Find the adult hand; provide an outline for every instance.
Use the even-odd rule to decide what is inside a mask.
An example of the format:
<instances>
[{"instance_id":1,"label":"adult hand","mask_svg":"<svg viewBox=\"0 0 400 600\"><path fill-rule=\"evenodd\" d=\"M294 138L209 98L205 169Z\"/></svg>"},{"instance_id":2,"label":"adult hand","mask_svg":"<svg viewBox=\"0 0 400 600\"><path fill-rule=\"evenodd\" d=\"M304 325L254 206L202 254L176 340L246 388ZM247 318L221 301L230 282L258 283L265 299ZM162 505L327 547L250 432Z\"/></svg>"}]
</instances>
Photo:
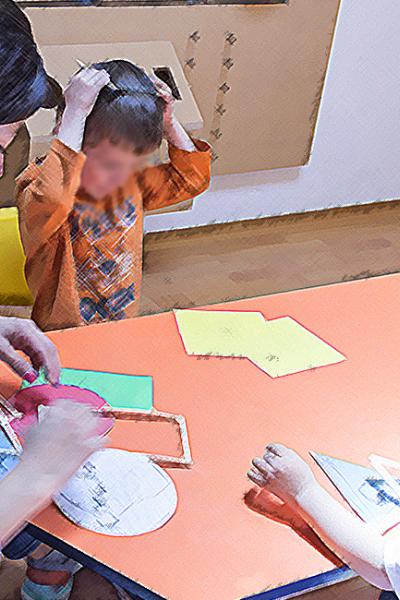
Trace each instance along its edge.
<instances>
[{"instance_id":1,"label":"adult hand","mask_svg":"<svg viewBox=\"0 0 400 600\"><path fill-rule=\"evenodd\" d=\"M16 534L23 524L49 504L53 496L57 493L93 452L102 447L104 439L97 435L99 417L94 415L88 407L66 400L60 400L57 404L53 405L41 421L31 428L25 439L24 449L19 463L1 483L0 504L0 541L4 544Z\"/></svg>"},{"instance_id":2,"label":"adult hand","mask_svg":"<svg viewBox=\"0 0 400 600\"><path fill-rule=\"evenodd\" d=\"M21 456L21 466L23 465L35 473L45 495L52 495L62 487L87 459L90 455L104 445L104 438L99 437L97 433L99 416L95 416L89 407L67 400L60 400L50 407L38 424L32 427L25 438L24 450Z\"/></svg>"},{"instance_id":3,"label":"adult hand","mask_svg":"<svg viewBox=\"0 0 400 600\"><path fill-rule=\"evenodd\" d=\"M43 368L50 383L57 384L60 374L60 365L57 350L55 346L39 329L32 321L24 319L0 317L0 360L5 362L19 375L23 377L28 374ZM29 357L32 364L30 364L16 352L21 351Z\"/></svg>"}]
</instances>

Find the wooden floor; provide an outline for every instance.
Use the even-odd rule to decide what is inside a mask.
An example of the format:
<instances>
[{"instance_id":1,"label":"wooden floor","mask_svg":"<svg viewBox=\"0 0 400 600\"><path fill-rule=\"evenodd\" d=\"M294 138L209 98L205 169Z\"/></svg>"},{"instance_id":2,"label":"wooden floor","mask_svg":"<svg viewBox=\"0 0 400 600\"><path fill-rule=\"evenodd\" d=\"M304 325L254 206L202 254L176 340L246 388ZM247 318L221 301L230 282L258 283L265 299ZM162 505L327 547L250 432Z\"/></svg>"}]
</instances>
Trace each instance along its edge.
<instances>
[{"instance_id":1,"label":"wooden floor","mask_svg":"<svg viewBox=\"0 0 400 600\"><path fill-rule=\"evenodd\" d=\"M400 272L400 202L390 203L232 224L175 232L147 235L145 241L145 274L142 301L142 314L149 314L169 310L176 307L185 308L246 297L256 296L397 272ZM308 600L377 600L379 592L358 579L302 596ZM74 600L89 600L88 593L90 588L90 600L110 600L116 597L105 584L87 574L82 575L74 593ZM15 600L19 598L17 590L22 571L20 565L8 565L0 571L0 600ZM0 308L0 314L29 315L29 308ZM15 591L3 592L6 580Z\"/></svg>"}]
</instances>

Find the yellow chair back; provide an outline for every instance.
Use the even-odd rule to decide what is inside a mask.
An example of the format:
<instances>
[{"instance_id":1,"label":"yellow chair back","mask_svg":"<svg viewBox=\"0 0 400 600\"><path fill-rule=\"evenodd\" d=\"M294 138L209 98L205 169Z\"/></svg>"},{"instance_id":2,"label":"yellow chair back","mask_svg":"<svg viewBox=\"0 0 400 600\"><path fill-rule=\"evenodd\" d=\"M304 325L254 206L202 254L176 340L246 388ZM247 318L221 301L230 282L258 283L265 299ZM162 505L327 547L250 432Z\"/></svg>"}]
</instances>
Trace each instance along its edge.
<instances>
[{"instance_id":1,"label":"yellow chair back","mask_svg":"<svg viewBox=\"0 0 400 600\"><path fill-rule=\"evenodd\" d=\"M19 233L18 222L18 208L0 208L0 305L29 306L33 304L33 299L26 282L24 271L25 257Z\"/></svg>"}]
</instances>

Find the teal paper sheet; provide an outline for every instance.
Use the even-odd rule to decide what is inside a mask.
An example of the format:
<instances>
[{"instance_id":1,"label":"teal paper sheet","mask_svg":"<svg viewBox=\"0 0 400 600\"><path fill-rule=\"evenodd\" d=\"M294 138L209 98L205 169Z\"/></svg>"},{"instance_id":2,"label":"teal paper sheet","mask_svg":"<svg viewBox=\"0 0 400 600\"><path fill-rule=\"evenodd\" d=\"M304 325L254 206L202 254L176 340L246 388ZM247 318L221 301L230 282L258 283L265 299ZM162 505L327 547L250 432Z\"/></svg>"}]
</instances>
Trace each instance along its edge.
<instances>
[{"instance_id":1,"label":"teal paper sheet","mask_svg":"<svg viewBox=\"0 0 400 600\"><path fill-rule=\"evenodd\" d=\"M60 383L66 385L72 385L91 390L96 393L105 400L113 408L145 410L151 410L153 407L153 384L152 377L148 376L137 376L97 371L66 368L61 369ZM23 388L39 385L47 383L46 378L42 372L33 384L23 383Z\"/></svg>"}]
</instances>

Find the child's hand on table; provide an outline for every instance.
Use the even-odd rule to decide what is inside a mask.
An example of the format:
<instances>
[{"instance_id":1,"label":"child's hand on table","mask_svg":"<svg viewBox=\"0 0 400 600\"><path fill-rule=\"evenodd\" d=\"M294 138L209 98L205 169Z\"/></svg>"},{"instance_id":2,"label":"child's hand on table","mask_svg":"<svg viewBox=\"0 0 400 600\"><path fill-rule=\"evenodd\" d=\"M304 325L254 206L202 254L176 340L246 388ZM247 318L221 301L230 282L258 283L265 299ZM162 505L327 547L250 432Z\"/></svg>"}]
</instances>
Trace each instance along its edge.
<instances>
[{"instance_id":1,"label":"child's hand on table","mask_svg":"<svg viewBox=\"0 0 400 600\"><path fill-rule=\"evenodd\" d=\"M0 359L6 363L19 375L23 377L29 374L35 376L33 369L38 371L43 367L50 383L54 384L58 382L60 374L60 365L57 350L55 346L39 329L31 320L5 317L0 317ZM18 350L23 352L30 358L32 365L31 365L17 353Z\"/></svg>"},{"instance_id":2,"label":"child's hand on table","mask_svg":"<svg viewBox=\"0 0 400 600\"><path fill-rule=\"evenodd\" d=\"M253 461L253 468L247 473L252 482L260 487L264 487L281 499L289 504L297 502L300 497L310 489L317 485L313 474L310 468L305 462L296 452L278 444L270 444L266 448L263 458L255 458Z\"/></svg>"},{"instance_id":3,"label":"child's hand on table","mask_svg":"<svg viewBox=\"0 0 400 600\"><path fill-rule=\"evenodd\" d=\"M246 497L246 503L258 512L274 518L276 512L279 512L277 520L299 528L299 534L310 542L323 554L334 562L336 557L349 566L367 581L378 587L388 590L393 589L386 573L384 559L384 544L382 535L345 508L323 488L317 482L310 467L300 457L296 452L278 444L271 444L266 447L264 457L253 459L253 468L248 472L248 476L253 483L279 498L286 506L280 506L275 499L271 507L271 498L259 498L255 495ZM291 511L295 511L297 516L291 515Z\"/></svg>"}]
</instances>

